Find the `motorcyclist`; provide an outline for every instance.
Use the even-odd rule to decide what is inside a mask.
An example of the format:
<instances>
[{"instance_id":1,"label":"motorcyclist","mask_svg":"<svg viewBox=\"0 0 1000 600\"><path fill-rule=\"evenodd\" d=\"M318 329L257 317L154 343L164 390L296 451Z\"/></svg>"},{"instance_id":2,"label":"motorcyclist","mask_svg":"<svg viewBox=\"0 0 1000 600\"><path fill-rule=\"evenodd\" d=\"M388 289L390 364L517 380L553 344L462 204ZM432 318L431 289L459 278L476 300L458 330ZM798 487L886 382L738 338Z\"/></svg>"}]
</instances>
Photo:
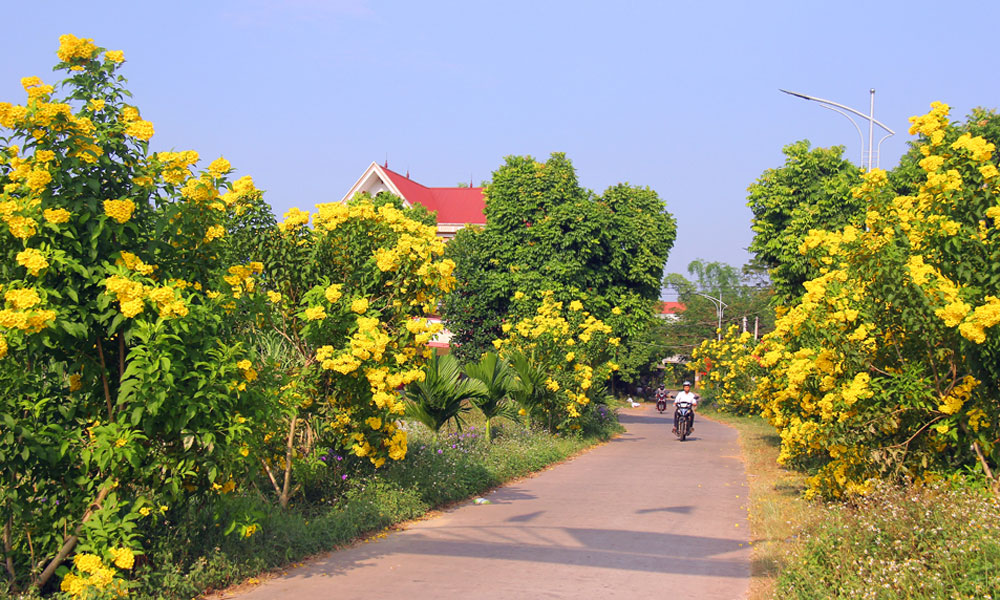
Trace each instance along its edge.
<instances>
[{"instance_id":1,"label":"motorcyclist","mask_svg":"<svg viewBox=\"0 0 1000 600\"><path fill-rule=\"evenodd\" d=\"M668 393L664 387L663 383L661 383L657 389L654 394L654 399L658 404L662 401L665 407L667 401L669 397Z\"/></svg>"},{"instance_id":2,"label":"motorcyclist","mask_svg":"<svg viewBox=\"0 0 1000 600\"><path fill-rule=\"evenodd\" d=\"M674 398L675 409L673 434L677 432L678 416L676 409L676 405L681 402L687 402L691 404L692 408L690 416L690 427L689 431L693 433L694 410L696 407L698 402L699 396L691 391L691 383L688 381L684 381L683 386L683 390L677 393Z\"/></svg>"}]
</instances>

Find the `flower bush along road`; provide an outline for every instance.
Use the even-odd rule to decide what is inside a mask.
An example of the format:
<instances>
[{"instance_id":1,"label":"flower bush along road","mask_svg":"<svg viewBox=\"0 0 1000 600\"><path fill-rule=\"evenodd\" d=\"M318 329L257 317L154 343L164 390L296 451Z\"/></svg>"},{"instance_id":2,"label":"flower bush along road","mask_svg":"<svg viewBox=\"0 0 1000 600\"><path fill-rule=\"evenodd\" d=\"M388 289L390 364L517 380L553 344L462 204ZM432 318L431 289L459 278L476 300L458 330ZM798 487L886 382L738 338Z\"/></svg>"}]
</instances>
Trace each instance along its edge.
<instances>
[{"instance_id":1,"label":"flower bush along road","mask_svg":"<svg viewBox=\"0 0 1000 600\"><path fill-rule=\"evenodd\" d=\"M522 393L513 394L522 404L522 414L543 421L551 431L563 430L576 431L581 429L582 416L597 409L592 402L603 394L603 384L619 366L611 360L613 352L619 345L619 339L611 336L612 328L587 311L580 300L573 300L567 305L556 301L552 292L544 290L534 316L523 318L515 324L502 324L502 331L507 335L492 342L502 357L510 361L518 373ZM545 380L534 381L518 365L526 362L534 366L533 372L545 374ZM516 292L512 300L516 303L532 301L523 292Z\"/></svg>"},{"instance_id":2,"label":"flower bush along road","mask_svg":"<svg viewBox=\"0 0 1000 600\"><path fill-rule=\"evenodd\" d=\"M707 342L702 349L714 366L733 367L759 361L762 370L753 393L757 407L782 434L781 461L810 469L809 493L833 498L868 491L875 478L923 478L965 467L978 468L1000 490L996 470L1000 460L1000 327L1000 189L994 145L949 125L947 105L934 103L929 114L911 119L911 133L920 134L921 174L912 197L893 194L884 171L872 170L852 193L867 203L864 226L810 233L800 247L821 274L805 284L806 292L800 302L784 310L774 329L757 347L746 345L731 354Z\"/></svg>"},{"instance_id":3,"label":"flower bush along road","mask_svg":"<svg viewBox=\"0 0 1000 600\"><path fill-rule=\"evenodd\" d=\"M242 219L260 206L261 195L249 176L230 181L232 166L222 157L198 171L195 151L149 153L148 142L156 130L127 99L121 51L106 51L89 40L64 34L58 53L64 97L36 76L21 80L27 97L23 104L0 103L0 298L0 521L6 579L13 588L45 588L58 574L63 590L76 597L128 591L126 572L141 553L147 524L175 506L229 493L266 471L284 505L294 490L293 465L313 459L322 440L379 463L406 455L405 435L394 423L403 408L392 389L421 376L426 340L436 331L423 317L451 285L451 268L430 228L409 220L398 210L362 198L348 205L321 205L307 228L308 214L292 210L280 228L260 236L260 256L246 256L234 239ZM272 332L293 349L279 360L261 348L261 333ZM250 514L230 524L244 537L259 529Z\"/></svg>"}]
</instances>

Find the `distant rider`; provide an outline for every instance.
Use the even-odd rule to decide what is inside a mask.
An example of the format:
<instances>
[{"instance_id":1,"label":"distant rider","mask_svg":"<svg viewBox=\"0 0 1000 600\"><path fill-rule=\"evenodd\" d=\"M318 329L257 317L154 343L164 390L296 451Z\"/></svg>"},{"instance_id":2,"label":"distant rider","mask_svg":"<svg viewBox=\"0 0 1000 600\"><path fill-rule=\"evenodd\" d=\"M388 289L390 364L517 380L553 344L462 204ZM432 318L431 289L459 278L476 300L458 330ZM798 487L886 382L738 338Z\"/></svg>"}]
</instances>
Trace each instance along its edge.
<instances>
[{"instance_id":1,"label":"distant rider","mask_svg":"<svg viewBox=\"0 0 1000 600\"><path fill-rule=\"evenodd\" d=\"M663 384L661 383L655 392L654 396L654 400L658 403L661 401L663 401L665 405L669 396Z\"/></svg>"},{"instance_id":2,"label":"distant rider","mask_svg":"<svg viewBox=\"0 0 1000 600\"><path fill-rule=\"evenodd\" d=\"M689 402L692 406L692 410L690 418L690 427L689 431L693 433L694 409L697 405L699 396L691 391L691 386L690 382L686 381L683 384L683 391L678 392L674 398L675 412L673 433L677 433L678 417L676 407L677 404L683 402Z\"/></svg>"}]
</instances>

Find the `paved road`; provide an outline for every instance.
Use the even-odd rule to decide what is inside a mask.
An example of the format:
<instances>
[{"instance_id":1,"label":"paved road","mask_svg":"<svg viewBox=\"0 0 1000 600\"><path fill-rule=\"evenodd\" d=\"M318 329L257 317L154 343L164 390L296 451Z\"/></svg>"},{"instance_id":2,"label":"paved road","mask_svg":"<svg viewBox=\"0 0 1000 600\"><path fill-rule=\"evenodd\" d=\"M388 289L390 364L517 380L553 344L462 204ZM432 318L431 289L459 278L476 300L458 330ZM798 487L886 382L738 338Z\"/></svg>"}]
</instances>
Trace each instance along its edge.
<instances>
[{"instance_id":1,"label":"paved road","mask_svg":"<svg viewBox=\"0 0 1000 600\"><path fill-rule=\"evenodd\" d=\"M738 599L746 597L750 575L745 473L734 429L699 417L693 436L681 444L670 432L669 413L659 414L651 404L635 409L623 409L621 417L627 433L562 465L499 489L486 496L492 504L478 505L468 502L440 516L413 524L406 530L321 557L235 597L244 600L285 599L492 599L591 598Z\"/></svg>"}]
</instances>

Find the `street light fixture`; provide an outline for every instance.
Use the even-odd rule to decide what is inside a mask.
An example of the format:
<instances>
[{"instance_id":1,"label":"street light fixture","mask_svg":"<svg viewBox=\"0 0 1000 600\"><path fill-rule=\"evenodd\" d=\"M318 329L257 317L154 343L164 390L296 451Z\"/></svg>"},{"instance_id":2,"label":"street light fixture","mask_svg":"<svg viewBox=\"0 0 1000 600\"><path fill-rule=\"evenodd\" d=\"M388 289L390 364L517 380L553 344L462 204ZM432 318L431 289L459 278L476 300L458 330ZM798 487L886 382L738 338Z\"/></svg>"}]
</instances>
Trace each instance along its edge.
<instances>
[{"instance_id":1,"label":"street light fixture","mask_svg":"<svg viewBox=\"0 0 1000 600\"><path fill-rule=\"evenodd\" d=\"M875 148L874 154L877 168L879 167L879 155L881 143L890 136L894 135L894 131L874 118L874 100L875 88L870 88L870 113L866 115L850 107L834 102L800 93L786 90L779 88L779 91L799 98L816 102L825 108L835 111L849 119L856 128L861 139L862 162L865 162L865 148L863 135L857 123L845 110L869 121L867 161L867 169L871 172L872 166L873 149L872 151L874 125L877 125L888 133L879 140Z\"/></svg>"},{"instance_id":2,"label":"street light fixture","mask_svg":"<svg viewBox=\"0 0 1000 600\"><path fill-rule=\"evenodd\" d=\"M721 327L725 307L729 307L721 299L721 292L718 298L697 292L696 294L712 301L716 304L718 321L717 334L717 340L721 341Z\"/></svg>"}]
</instances>

